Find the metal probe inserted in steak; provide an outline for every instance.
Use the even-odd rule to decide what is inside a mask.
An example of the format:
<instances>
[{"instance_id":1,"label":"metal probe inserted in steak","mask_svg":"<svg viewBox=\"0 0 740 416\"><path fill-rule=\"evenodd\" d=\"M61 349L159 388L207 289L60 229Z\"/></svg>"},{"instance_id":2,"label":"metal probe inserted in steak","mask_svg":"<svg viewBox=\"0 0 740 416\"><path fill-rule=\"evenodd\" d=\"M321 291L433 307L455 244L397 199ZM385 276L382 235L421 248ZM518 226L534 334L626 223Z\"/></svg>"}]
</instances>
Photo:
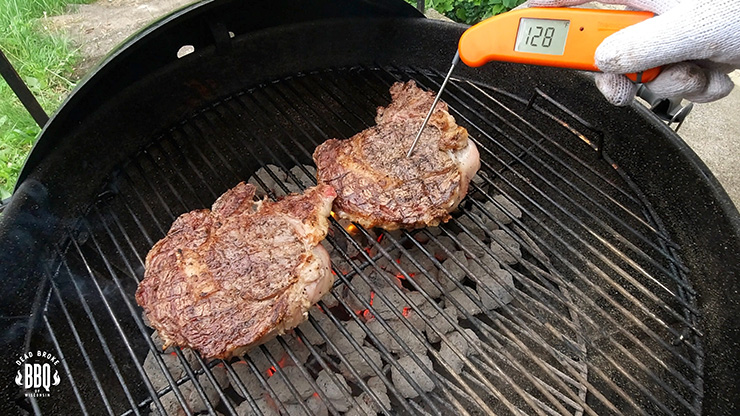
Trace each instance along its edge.
<instances>
[{"instance_id":1,"label":"metal probe inserted in steak","mask_svg":"<svg viewBox=\"0 0 740 416\"><path fill-rule=\"evenodd\" d=\"M413 142L406 155L406 157L411 157L412 154L421 136L423 131L427 124L436 106L439 101L444 90L449 80L456 65L459 61L459 52L456 52L450 67L446 76L442 83L438 92L424 120L415 137Z\"/></svg>"},{"instance_id":2,"label":"metal probe inserted in steak","mask_svg":"<svg viewBox=\"0 0 740 416\"><path fill-rule=\"evenodd\" d=\"M377 124L345 140L331 139L318 146L313 155L317 168L317 182L333 186L337 193L333 208L338 217L358 223L367 228L379 227L387 230L420 228L445 223L467 193L470 181L480 167L479 153L474 143L470 140L466 129L457 125L455 119L449 114L447 104L441 101L434 105L427 124L419 138L419 146L411 157L407 157L406 152L434 99L433 93L419 88L414 81L394 83L390 88L391 102L387 107L378 107L375 120Z\"/></svg>"}]
</instances>

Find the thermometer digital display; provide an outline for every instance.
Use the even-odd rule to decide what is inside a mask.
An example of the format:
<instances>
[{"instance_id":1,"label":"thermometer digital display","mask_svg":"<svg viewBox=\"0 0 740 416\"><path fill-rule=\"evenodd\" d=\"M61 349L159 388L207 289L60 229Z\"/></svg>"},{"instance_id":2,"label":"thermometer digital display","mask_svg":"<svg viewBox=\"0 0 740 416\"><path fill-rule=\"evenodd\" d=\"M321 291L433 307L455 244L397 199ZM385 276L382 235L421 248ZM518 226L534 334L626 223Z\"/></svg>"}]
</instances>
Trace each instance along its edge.
<instances>
[{"instance_id":1,"label":"thermometer digital display","mask_svg":"<svg viewBox=\"0 0 740 416\"><path fill-rule=\"evenodd\" d=\"M518 52L535 53L554 55L563 55L567 38L570 21L566 20L545 19L521 18L520 21L514 50Z\"/></svg>"}]
</instances>

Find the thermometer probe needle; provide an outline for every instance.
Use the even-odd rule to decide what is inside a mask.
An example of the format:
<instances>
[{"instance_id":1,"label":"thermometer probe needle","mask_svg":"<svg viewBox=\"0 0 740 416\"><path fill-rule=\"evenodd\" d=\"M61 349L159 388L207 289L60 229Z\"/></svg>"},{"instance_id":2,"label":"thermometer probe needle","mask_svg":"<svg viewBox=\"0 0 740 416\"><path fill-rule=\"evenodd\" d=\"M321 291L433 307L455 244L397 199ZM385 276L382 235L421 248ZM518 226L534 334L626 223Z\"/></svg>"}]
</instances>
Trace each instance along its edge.
<instances>
[{"instance_id":1,"label":"thermometer probe needle","mask_svg":"<svg viewBox=\"0 0 740 416\"><path fill-rule=\"evenodd\" d=\"M455 55L452 62L451 66L433 102L431 107L424 120L409 150L406 157L410 157L419 140L421 135L429 120L449 80L456 65L459 61L459 50Z\"/></svg>"}]
</instances>

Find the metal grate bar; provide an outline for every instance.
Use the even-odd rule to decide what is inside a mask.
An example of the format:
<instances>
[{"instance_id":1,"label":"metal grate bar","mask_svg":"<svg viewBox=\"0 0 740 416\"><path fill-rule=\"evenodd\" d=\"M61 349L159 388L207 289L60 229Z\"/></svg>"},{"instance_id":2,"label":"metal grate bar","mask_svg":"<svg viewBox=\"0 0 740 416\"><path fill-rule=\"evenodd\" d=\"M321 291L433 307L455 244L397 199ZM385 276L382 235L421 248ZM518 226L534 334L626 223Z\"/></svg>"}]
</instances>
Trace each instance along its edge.
<instances>
[{"instance_id":1,"label":"metal grate bar","mask_svg":"<svg viewBox=\"0 0 740 416\"><path fill-rule=\"evenodd\" d=\"M570 202L588 217L592 219L610 235L629 248L639 256L664 273L669 274L668 270L643 251L630 242L599 218L587 209L583 208L566 193L561 191L559 187L551 184L552 188L564 199ZM540 191L550 202L567 215L570 220L586 229L589 234L596 238L606 247L632 266L635 270L656 283L659 287L675 297L674 293L650 275L641 267L604 238L584 224L580 218L564 209L561 205L550 198ZM648 240L645 236L628 226L614 214L606 208L597 203L597 208L622 225L642 242L648 244L673 263L675 260L669 257L665 251L661 250L652 242ZM452 108L459 117L463 118L483 134L494 144L516 158L518 162L544 181L549 184L551 182L538 173L521 159L496 142L492 137L461 113ZM533 158L539 165L568 185L573 190L585 197L589 197L586 193L564 177L548 164L530 152L528 156ZM473 111L483 122L503 135L503 131L480 113ZM490 95L486 94L489 99L510 113L515 114L512 110L506 107ZM463 99L448 91L451 97L461 105L470 108ZM466 92L453 83L452 86L465 93L467 99L475 99L472 95ZM501 121L513 127L511 122L491 111ZM533 143L537 143L518 129L515 130ZM692 312L697 313L695 309L683 302L682 306L689 308ZM592 188L599 189L584 178L582 180ZM681 285L688 286L685 282L675 279ZM562 165L567 166L565 163L556 158ZM645 294L652 294L647 289ZM541 136L547 136L540 132Z\"/></svg>"},{"instance_id":2,"label":"metal grate bar","mask_svg":"<svg viewBox=\"0 0 740 416\"><path fill-rule=\"evenodd\" d=\"M667 366L665 368L682 381L688 387L693 390L696 388L684 377L678 372ZM654 353L648 347L644 347L645 352L652 356L657 362L665 366L665 364L661 360L654 356ZM637 345L641 343L629 333L625 332L625 334L633 340ZM619 348L623 348L622 345L610 340L612 344ZM638 360L632 356L632 359L639 364L639 360ZM584 318L588 318L588 315L583 315ZM593 325L597 325L594 322Z\"/></svg>"},{"instance_id":3,"label":"metal grate bar","mask_svg":"<svg viewBox=\"0 0 740 416\"><path fill-rule=\"evenodd\" d=\"M298 328L295 331L304 344L308 347L311 353L316 359L324 370L326 370L333 382L337 384L336 378L328 365L326 360L322 357L318 350L310 343ZM369 388L363 380L361 387L365 392L369 393L371 397L380 408L384 414L388 414L388 411L377 396L373 390ZM330 338L326 334L320 324L318 324L314 318L309 314L309 319L315 330L323 336L324 340L328 342ZM335 413L336 409L323 391L317 388L316 391L320 397L330 408ZM382 374L382 372L370 359L368 362L377 374ZM357 379L362 380L351 365L349 368ZM331 347L338 351L332 342Z\"/></svg>"},{"instance_id":4,"label":"metal grate bar","mask_svg":"<svg viewBox=\"0 0 740 416\"><path fill-rule=\"evenodd\" d=\"M264 345L262 345L259 347L265 356L276 371L275 372L283 381L290 391L293 396L299 398L300 396L295 387L291 381L286 375L281 367L278 362ZM310 416L310 412L306 405L302 400L298 400L298 403L304 413ZM277 394L274 398L275 400L279 400ZM276 376L273 373L272 377ZM314 382L314 387L317 387Z\"/></svg>"},{"instance_id":5,"label":"metal grate bar","mask_svg":"<svg viewBox=\"0 0 740 416\"><path fill-rule=\"evenodd\" d=\"M280 183L277 183L282 187L283 187L286 192L288 191L288 189L284 187L284 185ZM288 172L290 171L285 167L284 168L286 172ZM360 350L362 349L358 349L359 352L361 352L361 354L365 354ZM338 328L340 326L342 325L337 323ZM356 350L358 347L356 344L355 346ZM349 365L348 366L351 370L351 366ZM346 333L345 335L347 335ZM341 358L341 355L340 356Z\"/></svg>"},{"instance_id":6,"label":"metal grate bar","mask_svg":"<svg viewBox=\"0 0 740 416\"><path fill-rule=\"evenodd\" d=\"M428 351L430 351L435 357L439 359L442 365L446 365L446 362L440 359L437 353L421 335L416 333L416 329L405 321L399 313L394 309L392 309L397 318L401 320L411 331L420 340L424 343ZM468 361L464 354L461 353L457 347L450 343L445 334L438 332L438 334L443 341L459 356L457 357L464 361ZM415 304L402 293L404 292L397 291L397 293L403 297L405 302L419 314L419 316L425 317L425 314L420 309L416 308ZM393 331L390 331L390 327L386 327L386 330L389 330L394 339L406 349L408 349L407 353L413 358L416 358L416 356L403 341L402 342ZM490 390L495 393L500 400L502 399L507 405L511 405L493 386L489 386ZM376 296L377 295L387 304L391 304L382 292L376 292ZM484 404L480 403L478 396L473 392L469 391L475 399L479 401L479 406L482 404L481 408L488 408L488 406ZM443 315L448 319L450 323L454 324L449 318L442 310L442 309L435 305L439 313ZM369 278L362 273L358 274L364 279L367 284L372 284ZM381 252L385 254L388 261L393 259L381 248L380 248ZM371 304L365 304L364 306L368 307L371 312L375 312ZM435 374L434 380L436 384L437 382L441 383ZM419 291L428 298L428 294L422 290ZM453 371L452 376L458 378L456 374L455 375ZM387 325L382 319L381 324ZM353 239L350 243L356 244ZM376 270L381 271L376 265ZM391 284L393 283L387 280L387 283ZM460 331L461 335L465 331ZM364 298L360 300L364 302ZM349 285L349 282L344 283ZM422 364L421 366L423 369L424 367ZM362 229L359 226L358 229ZM350 285L349 287L353 289ZM405 378L407 376L404 374ZM358 248L360 248L358 244Z\"/></svg>"},{"instance_id":7,"label":"metal grate bar","mask_svg":"<svg viewBox=\"0 0 740 416\"><path fill-rule=\"evenodd\" d=\"M122 194L119 196L123 199L129 215L133 218L146 240L149 247L154 246L154 241L141 222L139 216L131 208L131 204L129 203L127 194ZM151 207L146 203L144 198L136 187L131 187L133 192L138 200L141 202L141 205L147 213L159 231L159 236L164 236L166 231L158 220ZM122 180L129 184L133 184L134 180L127 173L126 169L122 169L120 173ZM120 190L118 190L116 184L116 193L120 195ZM143 264L141 260L141 255L137 259Z\"/></svg>"},{"instance_id":8,"label":"metal grate bar","mask_svg":"<svg viewBox=\"0 0 740 416\"><path fill-rule=\"evenodd\" d=\"M46 313L43 317L44 324L48 332L59 358L64 368L73 390L76 399L80 407L82 414L89 414L86 406L76 382L75 381L62 348ZM32 397L35 414L42 414L36 402L35 398Z\"/></svg>"},{"instance_id":9,"label":"metal grate bar","mask_svg":"<svg viewBox=\"0 0 740 416\"><path fill-rule=\"evenodd\" d=\"M382 298L382 295L381 296Z\"/></svg>"},{"instance_id":10,"label":"metal grate bar","mask_svg":"<svg viewBox=\"0 0 740 416\"><path fill-rule=\"evenodd\" d=\"M557 412L545 403L541 401L534 396L528 393L525 393L530 401L531 401L545 414L553 416L560 416L564 413ZM498 371L490 368L486 364L479 360L475 360L480 362L481 368L486 371L494 377L499 375ZM481 389L485 388L478 380L472 377L468 373L464 373L464 377L468 378L472 384L475 384L477 388ZM522 409L518 409L518 413L527 414Z\"/></svg>"},{"instance_id":11,"label":"metal grate bar","mask_svg":"<svg viewBox=\"0 0 740 416\"><path fill-rule=\"evenodd\" d=\"M284 414L288 413L284 404L279 398L278 396L257 367L253 360L248 354L243 357L244 362L249 366L252 372L258 379L264 389L270 394L278 408L278 410Z\"/></svg>"},{"instance_id":12,"label":"metal grate bar","mask_svg":"<svg viewBox=\"0 0 740 416\"><path fill-rule=\"evenodd\" d=\"M129 403L135 407L135 402L109 347L100 329L92 311L88 303L85 299L79 285L75 280L66 259L65 259L58 250L58 254L61 259L70 281L74 287L78 298L93 329L99 340L105 356ZM53 292L69 325L74 337L80 348L80 350L90 369L94 379L99 382L95 369L84 346L84 343L80 337L77 329L60 293L60 289L54 278L51 282ZM106 407L111 414L114 413L105 393L98 387ZM88 269L91 276L93 271Z\"/></svg>"},{"instance_id":13,"label":"metal grate bar","mask_svg":"<svg viewBox=\"0 0 740 416\"><path fill-rule=\"evenodd\" d=\"M156 178L166 177L167 173L163 169L161 164L156 161L160 157L170 158L169 154L160 148L160 141L165 140L161 136L160 139L150 145L142 153L141 159L134 162L141 176L146 178L150 176L143 170L142 162L148 162L147 165L156 168ZM170 181L164 182L171 193L172 193L183 209L187 210L189 207L176 188ZM177 171L176 173L184 185L182 189L188 189L194 194L200 203L202 201L183 176L181 172ZM170 217L176 216L169 206L166 211ZM150 188L157 189L153 183ZM158 154L153 155L154 151Z\"/></svg>"},{"instance_id":14,"label":"metal grate bar","mask_svg":"<svg viewBox=\"0 0 740 416\"><path fill-rule=\"evenodd\" d=\"M187 377L175 382L148 335L143 322L133 306L126 292L122 287L116 272L104 253L101 246L88 226L91 237L97 251L104 263L110 275L115 282L121 296L129 309L130 314L144 337L147 341L155 359L170 385L164 389L163 394L171 389L182 407L189 413L190 412L182 395L176 386L188 380L192 382L200 396L212 414L215 412L199 383L195 373L179 348L173 350L187 374ZM98 223L102 224L107 234L111 239L118 252L122 252L122 248L109 228L105 219L96 207L96 213L99 219ZM132 353L133 358L141 376L145 383L151 383L148 377L136 358ZM114 321L118 324L118 319L101 290L100 292L101 297ZM129 271L134 275L133 268L124 255L123 259ZM120 334L130 349L130 343L117 324ZM82 251L78 248L78 253L83 256ZM157 397L156 392L151 398ZM207 376L211 373L206 370ZM211 375L210 380L214 382Z\"/></svg>"},{"instance_id":15,"label":"metal grate bar","mask_svg":"<svg viewBox=\"0 0 740 416\"><path fill-rule=\"evenodd\" d=\"M439 247L446 251L450 258L470 276L475 276L466 267L454 259L451 252L443 245L439 244ZM555 376L551 371L551 367L537 358L536 363L541 366L546 366L542 368L550 377L557 381ZM511 356L507 355L510 362L526 375L529 375L520 363ZM445 273L449 279L455 283L461 290L464 287L454 280L449 271L445 269L443 265L439 264L439 269ZM463 308L459 306L457 307L466 314L467 319L476 324L478 328L480 321L476 319ZM498 327L507 334L506 335L514 339L518 339L509 329L502 325ZM498 323L502 320L504 320L502 316L497 319L491 316L492 311L486 311L485 313L494 322ZM512 313L514 312L513 308L509 305L504 305L499 298L499 300L502 304L502 308L506 311ZM431 259L433 259L432 253L427 252L425 248L420 245L416 245ZM551 387L547 385L534 380L530 380L538 387L541 383L544 389L548 389ZM552 349L553 347L544 342L540 344L548 349ZM499 296L487 290L490 296ZM526 349L521 342L518 343L521 348ZM486 264L480 263L482 267L487 268ZM480 302L476 300L469 296L469 298L475 302ZM496 275L488 269L488 270L491 275ZM531 353L530 357L535 357L537 356ZM436 241L433 236L430 237L434 240L431 241ZM561 387L565 387L562 383L560 383ZM484 353L483 357L488 357ZM528 331L523 331L521 332L525 333ZM565 388L566 391L570 389ZM436 262L436 260L431 261ZM525 392L524 394L529 394Z\"/></svg>"},{"instance_id":16,"label":"metal grate bar","mask_svg":"<svg viewBox=\"0 0 740 416\"><path fill-rule=\"evenodd\" d=\"M618 186L603 175L568 149L556 141L551 139L526 118L513 111L480 87L466 80L465 83L499 106L510 115L548 141L548 144L556 148L565 154L572 160L576 161L579 166L598 178L610 188L619 192L621 196L627 198L637 205L641 205L643 201L627 192L623 187ZM631 218L639 222L641 226L653 233L664 242L676 246L663 232L652 225L599 187L595 187L588 181L584 181L590 188L616 206ZM574 128L551 113L540 107L531 105L531 99L528 101L493 87L489 86L490 90L526 105L527 110L534 108L574 134L582 140L590 144L591 140ZM586 127L596 131L593 127L569 110L547 96L548 101ZM458 87L464 94L483 107L488 107L462 88ZM517 131L521 131L513 126L511 122L502 117L497 117L502 121ZM558 160L568 172L573 172L572 168ZM600 149L596 149L600 158L606 159ZM539 145L539 148L549 154L549 150ZM621 221L618 216L614 220Z\"/></svg>"},{"instance_id":17,"label":"metal grate bar","mask_svg":"<svg viewBox=\"0 0 740 416\"><path fill-rule=\"evenodd\" d=\"M307 137L311 138L310 137L310 136L307 135ZM359 245L358 248L360 248ZM354 244L354 243L353 242L353 244ZM408 301L408 300L407 299L407 301Z\"/></svg>"},{"instance_id":18,"label":"metal grate bar","mask_svg":"<svg viewBox=\"0 0 740 416\"><path fill-rule=\"evenodd\" d=\"M287 98L285 100L286 102L290 102L292 100ZM324 83L319 83L322 84ZM351 94L350 96L352 96Z\"/></svg>"},{"instance_id":19,"label":"metal grate bar","mask_svg":"<svg viewBox=\"0 0 740 416\"><path fill-rule=\"evenodd\" d=\"M673 374L678 376L680 377L679 373L678 373L674 371L669 367L665 368L670 371L672 371ZM645 351L649 354L653 356L654 356L652 351L648 348L645 348ZM681 381L687 382L687 386L691 386L691 383L688 383L688 382L685 378ZM636 339L632 338L635 343L639 343ZM584 318L588 318L588 316L587 315L583 315ZM597 326L595 325L597 324L593 323L594 326Z\"/></svg>"},{"instance_id":20,"label":"metal grate bar","mask_svg":"<svg viewBox=\"0 0 740 416\"><path fill-rule=\"evenodd\" d=\"M90 279L94 284L101 300L108 306L107 300L102 289L99 285L89 264L79 245L75 239L70 239L77 255L83 263ZM111 317L114 322L114 326L118 329L120 335L130 355L135 359L135 356L133 350L110 307L109 306L109 311L111 311ZM87 305L81 290L70 274L70 279L84 305ZM82 355L86 361L90 361L88 355L82 347L81 349ZM90 370L94 378L98 381L95 369L91 365ZM154 391L153 386L149 383L145 386L152 392ZM88 311L88 317L93 323L93 318L88 308L86 308ZM160 402L157 405L159 409L163 411ZM101 337L101 344L106 345L105 342ZM115 363L111 361L111 365L115 365ZM139 370L143 372L143 369L139 368ZM72 330L76 333L76 329Z\"/></svg>"},{"instance_id":21,"label":"metal grate bar","mask_svg":"<svg viewBox=\"0 0 740 416\"><path fill-rule=\"evenodd\" d=\"M578 270L574 265L570 264L567 266L573 271L575 276L581 281L591 288L595 290L615 307L621 310L624 316L628 318L643 329L657 341L663 343L665 348L672 349L659 336L650 330L637 318L614 300L600 288L592 282L581 277ZM620 286L616 285L611 278L582 255L578 251L549 228L546 224L540 223L539 225L548 231L549 234L555 238L562 244L575 256L584 262L592 270L596 272L603 278L618 290L625 290ZM647 310L646 314L675 336L681 335L660 319ZM569 263L566 259L561 256L555 250L549 250L565 263ZM582 291L578 294L585 300L591 300ZM493 182L487 181L491 187L493 186L500 190ZM559 278L560 284L570 284ZM523 207L519 207L530 216L531 214ZM682 358L681 354L674 351L678 358ZM595 310L602 309L593 304ZM576 290L575 287L568 286L569 289ZM535 233L535 239L539 239ZM643 312L645 308L643 304L642 308ZM492 216L488 218L494 220ZM642 305L638 304L636 306L640 307ZM493 200L494 205L497 202Z\"/></svg>"},{"instance_id":22,"label":"metal grate bar","mask_svg":"<svg viewBox=\"0 0 740 416\"><path fill-rule=\"evenodd\" d=\"M420 362L418 360L415 355L411 351L407 345L395 334L391 330L390 332L394 337L399 344L402 345L408 354L417 361L417 365L418 365L427 372L428 371L424 365ZM379 296L382 300L388 304L390 304L390 302L386 299L382 293L378 292L377 292ZM408 380L412 385L416 383L415 381L409 377L407 373L403 375L408 378ZM371 284L368 278L362 274L358 269L357 271L358 273L363 276L364 279L367 279L367 284ZM420 340L425 341L421 335L415 332L415 336ZM423 398L427 395L422 392L424 391L419 390L420 393ZM368 304L367 306L369 307L371 311L373 311L372 306ZM401 367L397 367L400 371L405 372ZM260 105L259 101L255 100L255 104ZM283 166L286 172L290 172L287 168ZM266 111L263 111L262 114L270 114ZM277 184L281 186L282 187L284 187L284 185L280 183ZM350 238L350 243L351 241L353 244L357 244L355 243ZM404 321L406 320L401 320L405 323L403 324L410 325ZM390 331L390 327L387 326L386 329ZM336 250L341 248L335 246ZM338 229L343 230L343 228L339 227L338 228ZM357 248L361 250L361 247L357 246ZM432 375L433 379L437 377L433 375ZM338 321L334 324L339 325ZM381 319L379 322L384 323ZM287 192L287 188L283 189ZM346 237L350 237L348 233ZM402 319L400 315L398 319ZM346 259L349 260L349 257L346 257ZM286 151L287 153L287 149L283 149ZM412 333L414 330L416 329L412 329ZM413 328L411 327L409 326L409 328ZM280 160L279 157L278 160ZM357 348L357 346L354 347ZM346 252L345 255L346 256Z\"/></svg>"},{"instance_id":23,"label":"metal grate bar","mask_svg":"<svg viewBox=\"0 0 740 416\"><path fill-rule=\"evenodd\" d=\"M280 184L284 189L287 193L287 188L284 188L284 185ZM367 392L372 394L372 391L368 389ZM380 373L378 369L376 369L376 372ZM359 351L363 354L365 353L363 352ZM351 366L347 366L350 368L351 370ZM277 179L276 175L275 178ZM263 187L266 188L267 190L267 187ZM330 339L329 342L331 342ZM287 169L286 170L287 172ZM317 328L318 330L318 327ZM341 358L341 355L340 356Z\"/></svg>"},{"instance_id":24,"label":"metal grate bar","mask_svg":"<svg viewBox=\"0 0 740 416\"><path fill-rule=\"evenodd\" d=\"M286 103L289 103L293 100L283 97ZM306 136L310 138L310 136L308 135ZM276 107L279 107L277 104Z\"/></svg>"},{"instance_id":25,"label":"metal grate bar","mask_svg":"<svg viewBox=\"0 0 740 416\"><path fill-rule=\"evenodd\" d=\"M692 386L692 383L688 382L681 374L669 367L664 368L669 371L677 377L681 378L682 381L688 386ZM650 349L646 349L646 352L652 356L655 356ZM556 297L555 300L559 303L565 301ZM534 273L535 271L534 267L527 268ZM515 272L512 268L509 272ZM564 321L563 324L568 324L567 321ZM633 338L633 341L637 342L636 339ZM656 358L656 361L660 362L661 361ZM567 304L561 305L567 307ZM477 242L478 244L482 244L478 241ZM473 221L476 221L473 217ZM530 289L534 289L531 286ZM578 313L575 310L574 313ZM593 325L596 327L596 324ZM463 226L460 227L463 228ZM524 282L524 280L521 281ZM586 315L583 316L586 317Z\"/></svg>"},{"instance_id":26,"label":"metal grate bar","mask_svg":"<svg viewBox=\"0 0 740 416\"><path fill-rule=\"evenodd\" d=\"M240 396L245 398L245 401L250 405L250 409L254 414L259 415L263 415L257 404L254 398L247 390L247 387L238 375L232 364L224 360L223 364L226 370L231 381L232 385L236 385L235 389ZM235 362L234 364L241 362L241 365L248 365L243 361Z\"/></svg>"},{"instance_id":27,"label":"metal grate bar","mask_svg":"<svg viewBox=\"0 0 740 416\"><path fill-rule=\"evenodd\" d=\"M684 318L674 310L666 305L663 301L659 299L651 292L611 261L604 256L590 244L583 241L583 244L594 254L601 260L605 261L612 269L618 272L620 276L628 280L645 294L652 297L652 299L657 301L661 307L688 325ZM646 307L642 303L635 300L637 306L646 311ZM577 238L577 235L572 230L566 229L567 232ZM626 296L632 296L626 291L622 289L622 294ZM542 191L537 191L546 198L549 199ZM549 200L557 206L562 209L555 201ZM621 258L624 254L618 253ZM637 269L638 271L642 271L642 269ZM650 316L650 312L646 312ZM615 286L618 289L619 291L619 287ZM670 293L675 296L671 291ZM612 285L616 285L613 282Z\"/></svg>"},{"instance_id":28,"label":"metal grate bar","mask_svg":"<svg viewBox=\"0 0 740 416\"><path fill-rule=\"evenodd\" d=\"M508 105L528 101L507 92L456 79L447 94L454 116L476 135L483 167L453 220L436 230L378 233L330 219L332 231L326 242L337 279L332 290L309 315L308 323L242 357L244 361L204 360L174 348L181 377L157 349L129 289L140 282L147 251L181 212L203 207L246 176L273 200L316 183L311 166L313 147L331 137L348 137L374 124L374 106L388 104L387 86L397 79L415 78L419 86L438 86L439 74L410 69L358 68L299 75L242 92L212 105L163 133L118 172L79 227L60 263L82 303L82 318L75 317L64 294L66 281L54 280L47 307L61 305L60 318L44 315L44 322L61 356L65 345L55 338L56 321L72 326L80 350L108 413L115 413L119 403L130 403L126 415L167 410L163 398L171 392L186 413L192 414L182 388L187 382L210 414L250 411L260 414L267 399L283 414L312 412L305 398L309 387L331 414L342 412L332 397L339 397L353 412L421 414L654 414L701 414L703 360L694 291L685 280L688 271L679 258L680 248L668 238L659 218L623 171L608 169L608 157L593 164L579 141L592 142L582 131L540 106L530 105L527 119ZM168 382L160 389L136 357L149 351ZM97 297L88 299L73 277L78 262L82 265ZM134 364L126 370L111 351L121 338ZM406 355L431 382L431 391L401 363ZM314 377L323 370L338 389L331 398ZM85 413L99 404L86 401L68 370L76 398ZM486 241L496 243L516 261L508 265ZM81 332L89 325L101 345L88 345ZM409 399L395 381L397 372L417 397ZM441 352L443 346L462 366L454 368ZM123 388L126 397L114 397L106 385ZM220 386L217 372L232 381L229 389ZM103 350L101 360L93 360L90 346ZM372 388L369 377L377 377L385 391ZM557 125L552 135L542 133L549 124ZM486 308L481 299L485 294L495 306ZM506 224L489 206L510 218ZM135 326L143 338L126 333ZM490 277L501 289L483 284ZM519 245L516 251L505 244L509 240ZM382 343L380 330L393 344ZM516 214L499 197L516 206ZM78 329L75 320L90 321ZM454 339L467 343L464 352ZM116 322L107 329L108 317Z\"/></svg>"},{"instance_id":29,"label":"metal grate bar","mask_svg":"<svg viewBox=\"0 0 740 416\"><path fill-rule=\"evenodd\" d=\"M605 209L604 211L614 220L625 227L629 231L644 243L648 244L652 248L662 255L673 265L687 272L686 268L680 261L676 261L675 257L668 254L667 251L658 246L658 244L652 242L643 235L627 225L617 216ZM639 222L659 238L659 243L669 245L675 248L675 243L668 240L664 233L648 223L642 217L623 207L620 203L609 196L598 188L594 188L612 203L624 209L631 217ZM537 129L528 121L503 104L488 93L484 91L479 87L469 82L467 83L482 93L488 99L500 106L509 114L516 117L520 121L536 130L538 134L544 137L549 137ZM536 108L542 113L557 121L561 124L566 124L560 121L554 116L543 109ZM468 97L474 98L470 93L459 87L457 88ZM550 139L549 143L562 149L561 145L555 141ZM643 255L638 251L634 251L650 262L651 258ZM576 187L575 190L583 196L588 196ZM505 119L499 118L508 125L512 124ZM634 246L628 241L621 241L628 244L634 249ZM553 171L548 166L547 169L554 173L557 173ZM478 100L475 100L482 105L486 106ZM611 184L611 183L602 178L606 183ZM665 268L661 268L662 271L667 272ZM579 160L579 165L584 163ZM605 160L609 157L604 155ZM656 265L661 266L657 261ZM590 185L590 181L585 183ZM679 284L684 283L679 280ZM588 168L593 171L589 166ZM616 172L622 172L618 170ZM490 125L487 121L486 123ZM632 198L636 200L633 196Z\"/></svg>"},{"instance_id":30,"label":"metal grate bar","mask_svg":"<svg viewBox=\"0 0 740 416\"><path fill-rule=\"evenodd\" d=\"M510 121L495 112L491 112L500 121L545 152L566 169L579 177L591 190L600 194L618 207L622 208L632 217L649 228L656 235L663 234L648 224L641 217L629 210L590 181L582 177L569 166L542 146L539 141L535 141L528 135L518 128ZM505 136L504 131L494 124L490 120L471 108L469 102L475 102L485 108L489 108L474 96L457 85L453 84L455 88L465 95L466 99L464 100L450 93L452 97L467 109L471 111L492 129ZM492 102L499 106L507 113L515 117L521 122L529 126L550 143L562 149L562 145L551 139L525 119L476 85L468 83ZM662 271L667 271L662 266L612 229L589 211L584 209L585 214L594 220L622 243L626 245L646 260L653 263L656 267L660 267ZM615 214L602 205L596 204L597 208L609 216L612 220L616 221L641 241L664 255L670 261L674 261L654 243L628 225ZM558 172L531 152L526 152L529 156L533 157L543 168L569 185L570 189L585 197L589 197L584 191L565 178ZM589 166L579 159L575 159L579 165L585 167L594 172ZM491 140L506 152L513 156L511 152L491 138ZM572 201L567 193L560 193L566 198ZM516 147L523 148L516 141L512 141ZM553 116L540 109L540 111L556 120ZM607 186L613 183L602 178ZM677 262L678 267L686 268ZM430 78L426 77L430 82L435 83ZM559 190L558 186L553 189Z\"/></svg>"},{"instance_id":31,"label":"metal grate bar","mask_svg":"<svg viewBox=\"0 0 740 416\"><path fill-rule=\"evenodd\" d=\"M143 368L139 363L130 341L121 327L118 318L93 273L88 266L90 280L94 283L100 298L103 302L113 322L116 329L128 351L143 381L147 384L147 388L153 391L154 389ZM105 264L110 275L114 281L124 301L130 308L132 317L138 317L129 301L127 296L120 284L120 282L114 269L107 260L94 236L88 226L88 231L95 247L100 255ZM188 408L184 405L185 401L181 393L179 394L179 389L175 388L176 384L169 373L165 364L160 358L159 363L161 368L172 388L173 392L184 409ZM88 263L81 248L74 239L72 240L78 255L85 263ZM155 348L152 342L149 348ZM189 410L185 410L187 414L190 414ZM185 359L178 354L181 360ZM160 402L156 399L155 403ZM160 407L161 403L156 406Z\"/></svg>"}]
</instances>

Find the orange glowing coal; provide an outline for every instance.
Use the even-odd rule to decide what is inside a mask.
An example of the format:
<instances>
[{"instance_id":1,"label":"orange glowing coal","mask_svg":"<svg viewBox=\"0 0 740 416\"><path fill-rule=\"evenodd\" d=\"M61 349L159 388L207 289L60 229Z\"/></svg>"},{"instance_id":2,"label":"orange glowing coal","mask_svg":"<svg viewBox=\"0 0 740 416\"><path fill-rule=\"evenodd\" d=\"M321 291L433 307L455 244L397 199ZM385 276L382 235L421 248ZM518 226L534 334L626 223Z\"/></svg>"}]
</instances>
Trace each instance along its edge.
<instances>
[{"instance_id":1,"label":"orange glowing coal","mask_svg":"<svg viewBox=\"0 0 740 416\"><path fill-rule=\"evenodd\" d=\"M366 320L370 320L374 317L368 308L364 310L355 312L359 315L362 315ZM369 303L371 307L372 306L375 295L375 291L371 291L370 295L370 299Z\"/></svg>"},{"instance_id":2,"label":"orange glowing coal","mask_svg":"<svg viewBox=\"0 0 740 416\"><path fill-rule=\"evenodd\" d=\"M288 354L284 353L280 360L279 360L277 364L278 364L279 368L283 368L290 363ZM267 377L270 377L274 375L276 371L276 367L274 366L269 367L265 372Z\"/></svg>"},{"instance_id":3,"label":"orange glowing coal","mask_svg":"<svg viewBox=\"0 0 740 416\"><path fill-rule=\"evenodd\" d=\"M355 235L358 231L356 226L350 223L346 224L348 225L343 225L343 227L346 231L352 235ZM347 220L340 220L334 211L330 212L331 217L338 221L341 224Z\"/></svg>"}]
</instances>

